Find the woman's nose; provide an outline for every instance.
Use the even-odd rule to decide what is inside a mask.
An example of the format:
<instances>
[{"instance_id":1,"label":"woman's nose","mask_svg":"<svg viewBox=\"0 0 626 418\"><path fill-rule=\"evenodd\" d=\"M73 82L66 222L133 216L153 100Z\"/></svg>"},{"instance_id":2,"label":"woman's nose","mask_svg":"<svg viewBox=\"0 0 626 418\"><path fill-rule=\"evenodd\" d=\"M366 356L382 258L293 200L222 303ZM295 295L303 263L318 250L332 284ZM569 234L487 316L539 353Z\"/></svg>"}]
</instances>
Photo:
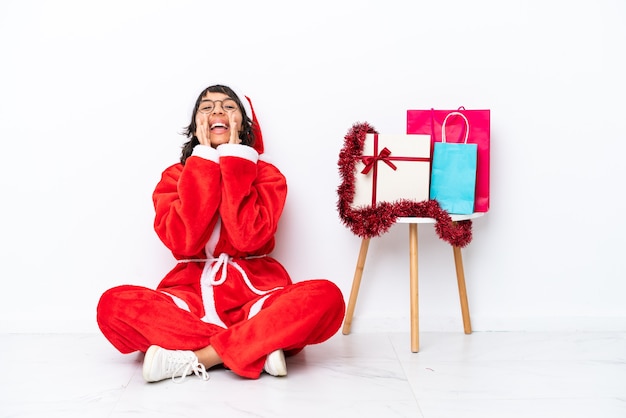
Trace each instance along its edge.
<instances>
[{"instance_id":1,"label":"woman's nose","mask_svg":"<svg viewBox=\"0 0 626 418\"><path fill-rule=\"evenodd\" d=\"M221 102L216 102L213 109L212 113L224 113L224 108L223 110ZM219 106L219 110L218 108Z\"/></svg>"}]
</instances>

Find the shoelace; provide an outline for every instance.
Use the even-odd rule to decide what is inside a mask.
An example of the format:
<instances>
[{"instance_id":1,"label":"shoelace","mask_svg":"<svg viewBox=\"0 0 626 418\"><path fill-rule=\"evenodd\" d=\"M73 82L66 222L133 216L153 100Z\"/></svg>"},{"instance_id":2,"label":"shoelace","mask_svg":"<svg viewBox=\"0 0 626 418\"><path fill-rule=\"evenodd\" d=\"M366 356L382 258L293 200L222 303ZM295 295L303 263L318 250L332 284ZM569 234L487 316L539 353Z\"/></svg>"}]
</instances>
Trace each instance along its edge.
<instances>
[{"instance_id":1,"label":"shoelace","mask_svg":"<svg viewBox=\"0 0 626 418\"><path fill-rule=\"evenodd\" d=\"M168 369L173 371L172 380L177 383L181 383L187 376L189 372L193 372L198 377L205 381L209 380L209 376L204 365L199 363L197 359L191 360L188 357L180 355L176 353L171 353L171 356L168 360ZM176 376L180 373L183 373L179 376Z\"/></svg>"}]
</instances>

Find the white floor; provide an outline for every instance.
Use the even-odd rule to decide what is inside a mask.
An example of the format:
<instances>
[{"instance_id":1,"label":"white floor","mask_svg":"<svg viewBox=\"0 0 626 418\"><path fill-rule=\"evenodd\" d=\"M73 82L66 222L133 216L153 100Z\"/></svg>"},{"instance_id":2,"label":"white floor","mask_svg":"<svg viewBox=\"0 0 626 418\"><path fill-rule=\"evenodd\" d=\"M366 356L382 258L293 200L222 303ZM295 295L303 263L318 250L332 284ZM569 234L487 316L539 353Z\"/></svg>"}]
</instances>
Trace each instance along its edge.
<instances>
[{"instance_id":1,"label":"white floor","mask_svg":"<svg viewBox=\"0 0 626 418\"><path fill-rule=\"evenodd\" d=\"M626 418L626 333L510 333L425 333L420 334L420 353L411 353L409 334L354 333L348 336L339 333L325 343L307 348L303 353L288 359L289 375L283 379L265 375L258 380L245 380L224 369L213 369L207 382L191 376L181 383L169 381L147 384L141 378L141 355L120 355L98 334L72 335L45 335L11 334L0 335L0 366L3 373L0 394L0 417L92 418L99 417L347 417L385 417L466 418L563 417Z\"/></svg>"}]
</instances>

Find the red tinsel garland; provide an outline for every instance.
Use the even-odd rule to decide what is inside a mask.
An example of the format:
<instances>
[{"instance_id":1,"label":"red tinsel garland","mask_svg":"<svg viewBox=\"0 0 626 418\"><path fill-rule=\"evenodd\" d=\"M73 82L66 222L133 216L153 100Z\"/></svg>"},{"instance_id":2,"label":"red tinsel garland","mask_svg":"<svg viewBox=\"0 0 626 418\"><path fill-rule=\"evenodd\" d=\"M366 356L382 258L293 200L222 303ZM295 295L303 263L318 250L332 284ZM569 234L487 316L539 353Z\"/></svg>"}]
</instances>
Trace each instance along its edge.
<instances>
[{"instance_id":1,"label":"red tinsel garland","mask_svg":"<svg viewBox=\"0 0 626 418\"><path fill-rule=\"evenodd\" d=\"M454 222L446 211L441 208L436 200L430 200L419 202L402 199L394 202L380 202L373 206L354 208L352 206L355 190L355 180L356 164L362 155L365 138L367 133L379 133L365 121L364 123L355 123L345 137L345 143L339 155L338 167L342 181L337 190L339 199L337 205L341 220L353 233L362 238L369 238L382 235L395 223L397 217L428 217L436 219L435 230L440 238L457 247L464 247L472 241L472 220Z\"/></svg>"}]
</instances>

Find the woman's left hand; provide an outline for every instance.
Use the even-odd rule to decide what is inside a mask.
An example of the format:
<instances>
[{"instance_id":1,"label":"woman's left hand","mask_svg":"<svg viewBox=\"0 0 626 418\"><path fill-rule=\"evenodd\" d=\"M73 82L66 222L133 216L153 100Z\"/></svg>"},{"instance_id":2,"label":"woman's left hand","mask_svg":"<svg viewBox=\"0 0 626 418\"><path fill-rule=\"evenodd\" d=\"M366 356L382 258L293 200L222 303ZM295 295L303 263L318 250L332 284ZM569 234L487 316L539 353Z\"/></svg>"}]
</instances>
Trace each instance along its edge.
<instances>
[{"instance_id":1,"label":"woman's left hand","mask_svg":"<svg viewBox=\"0 0 626 418\"><path fill-rule=\"evenodd\" d=\"M239 128L236 121L235 120L235 112L231 112L228 114L229 118L230 136L229 143L232 144L240 144L241 142L240 138L239 137Z\"/></svg>"}]
</instances>

